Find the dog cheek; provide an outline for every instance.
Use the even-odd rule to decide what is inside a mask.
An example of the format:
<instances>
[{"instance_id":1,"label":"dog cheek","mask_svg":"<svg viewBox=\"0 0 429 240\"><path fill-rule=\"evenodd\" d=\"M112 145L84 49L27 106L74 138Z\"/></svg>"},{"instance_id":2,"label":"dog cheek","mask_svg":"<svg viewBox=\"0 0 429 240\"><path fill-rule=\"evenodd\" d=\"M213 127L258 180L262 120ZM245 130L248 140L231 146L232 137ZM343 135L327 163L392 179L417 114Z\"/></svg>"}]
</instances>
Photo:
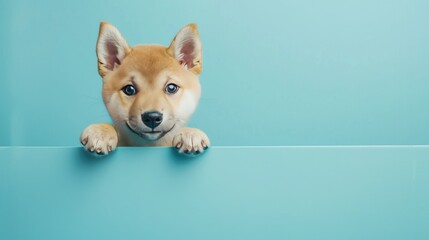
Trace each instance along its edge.
<instances>
[{"instance_id":1,"label":"dog cheek","mask_svg":"<svg viewBox=\"0 0 429 240\"><path fill-rule=\"evenodd\" d=\"M106 104L106 106L110 116L111 116L112 120L116 121L120 121L126 119L127 119L128 113L127 108L124 103L117 94L115 94L111 96L109 100Z\"/></svg>"},{"instance_id":2,"label":"dog cheek","mask_svg":"<svg viewBox=\"0 0 429 240\"><path fill-rule=\"evenodd\" d=\"M180 100L176 109L176 115L177 117L186 121L188 120L195 110L197 103L195 97L189 92L184 92Z\"/></svg>"}]
</instances>

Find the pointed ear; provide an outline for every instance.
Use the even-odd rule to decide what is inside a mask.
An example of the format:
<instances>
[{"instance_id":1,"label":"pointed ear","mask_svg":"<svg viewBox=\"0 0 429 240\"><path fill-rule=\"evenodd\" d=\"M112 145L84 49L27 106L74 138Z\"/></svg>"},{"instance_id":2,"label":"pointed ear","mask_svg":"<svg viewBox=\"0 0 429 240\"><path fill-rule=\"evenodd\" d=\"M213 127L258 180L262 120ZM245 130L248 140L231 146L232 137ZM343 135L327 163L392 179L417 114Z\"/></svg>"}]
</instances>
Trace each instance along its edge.
<instances>
[{"instance_id":1,"label":"pointed ear","mask_svg":"<svg viewBox=\"0 0 429 240\"><path fill-rule=\"evenodd\" d=\"M202 48L200 39L198 33L197 24L188 24L179 31L170 45L168 49L168 53L176 59L180 64L184 66L189 70L197 74L201 73L202 67Z\"/></svg>"},{"instance_id":2,"label":"pointed ear","mask_svg":"<svg viewBox=\"0 0 429 240\"><path fill-rule=\"evenodd\" d=\"M130 52L130 48L121 34L114 26L106 22L101 22L100 27L98 39L96 49L98 60L98 66L99 74L103 77L109 72L113 71L116 67L120 65L125 56Z\"/></svg>"}]
</instances>

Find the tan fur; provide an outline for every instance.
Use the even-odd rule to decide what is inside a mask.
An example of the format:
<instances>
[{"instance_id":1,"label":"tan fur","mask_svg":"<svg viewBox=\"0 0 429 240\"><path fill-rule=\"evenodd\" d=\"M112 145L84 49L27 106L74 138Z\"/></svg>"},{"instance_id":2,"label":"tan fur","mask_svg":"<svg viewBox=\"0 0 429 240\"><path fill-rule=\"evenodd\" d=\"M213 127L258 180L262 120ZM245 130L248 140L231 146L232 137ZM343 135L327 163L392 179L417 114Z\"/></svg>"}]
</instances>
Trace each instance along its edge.
<instances>
[{"instance_id":1,"label":"tan fur","mask_svg":"<svg viewBox=\"0 0 429 240\"><path fill-rule=\"evenodd\" d=\"M198 76L202 69L201 51L195 53L189 69L180 63L175 55L176 36L168 48L158 45L140 45L130 48L116 29L110 24L104 22L100 24L99 39L97 46L98 66L99 73L103 80L103 87L102 92L103 100L113 121L113 125L107 124L94 124L87 127L81 135L81 141L87 150L96 152L100 154L106 154L115 149L117 145L128 146L176 146L180 152L186 152L191 154L203 152L205 148L209 146L210 142L206 135L201 130L184 127L189 118L195 109L199 100L201 91ZM155 129L160 131L159 138L157 133L146 133L148 128L141 120L142 114L148 111L157 111L162 113L164 118L161 124ZM117 60L118 64L107 64L111 56L106 48L100 47L105 39L120 39L119 43L113 46L119 45L125 54L123 58ZM121 90L130 83L138 89L137 94L128 96ZM197 27L194 23L183 27L192 30L192 39L199 40ZM172 83L180 87L176 94L168 94L165 90L166 86Z\"/></svg>"}]
</instances>

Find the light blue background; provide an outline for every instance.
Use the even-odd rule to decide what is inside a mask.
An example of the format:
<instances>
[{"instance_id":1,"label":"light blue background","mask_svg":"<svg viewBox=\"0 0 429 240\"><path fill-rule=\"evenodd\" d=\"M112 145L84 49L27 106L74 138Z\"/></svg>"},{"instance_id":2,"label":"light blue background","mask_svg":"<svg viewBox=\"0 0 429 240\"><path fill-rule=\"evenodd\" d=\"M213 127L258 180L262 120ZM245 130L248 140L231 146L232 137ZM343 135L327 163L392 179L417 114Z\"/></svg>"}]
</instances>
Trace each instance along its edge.
<instances>
[{"instance_id":1,"label":"light blue background","mask_svg":"<svg viewBox=\"0 0 429 240\"><path fill-rule=\"evenodd\" d=\"M427 106L429 99L429 2L424 0L406 1L341 0L319 1L220 1L191 0L185 1L154 0L150 1L42 1L2 0L0 4L0 145L78 145L78 137L87 124L109 120L101 99L101 80L97 73L95 46L99 22L105 20L117 26L131 45L142 43L159 43L167 45L182 26L190 22L198 23L204 51L204 68L202 76L203 97L190 125L199 127L206 131L215 145L271 145L392 144L429 144L429 112Z\"/></svg>"},{"instance_id":2,"label":"light blue background","mask_svg":"<svg viewBox=\"0 0 429 240\"><path fill-rule=\"evenodd\" d=\"M178 158L173 149L161 148L121 148L106 158L94 159L80 147L23 147L0 148L0 240L23 240L36 239L51 240L101 239L220 240L283 240L287 239L310 240L429 240L429 193L427 189L429 178L429 146L383 147L300 147L284 147L214 147L199 158Z\"/></svg>"}]
</instances>

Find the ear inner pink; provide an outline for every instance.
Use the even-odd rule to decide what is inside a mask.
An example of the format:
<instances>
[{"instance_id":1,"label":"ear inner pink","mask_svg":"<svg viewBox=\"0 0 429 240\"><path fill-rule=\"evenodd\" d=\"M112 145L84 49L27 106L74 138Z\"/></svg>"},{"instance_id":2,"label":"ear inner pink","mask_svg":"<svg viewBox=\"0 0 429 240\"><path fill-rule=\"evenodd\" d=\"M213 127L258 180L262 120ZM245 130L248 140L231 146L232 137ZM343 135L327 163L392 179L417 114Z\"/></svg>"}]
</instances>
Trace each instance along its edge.
<instances>
[{"instance_id":1,"label":"ear inner pink","mask_svg":"<svg viewBox=\"0 0 429 240\"><path fill-rule=\"evenodd\" d=\"M105 64L106 68L110 69L108 70L113 70L114 66L115 68L115 63L118 65L120 65L120 61L117 56L118 54L118 48L115 44L111 42L107 42L105 46L105 48L108 54L106 57L107 64L106 62Z\"/></svg>"},{"instance_id":2,"label":"ear inner pink","mask_svg":"<svg viewBox=\"0 0 429 240\"><path fill-rule=\"evenodd\" d=\"M193 41L188 41L184 42L180 52L183 56L180 62L182 64L188 65L186 66L189 68L195 67L193 61L195 57L194 58L194 53L195 45Z\"/></svg>"}]
</instances>

